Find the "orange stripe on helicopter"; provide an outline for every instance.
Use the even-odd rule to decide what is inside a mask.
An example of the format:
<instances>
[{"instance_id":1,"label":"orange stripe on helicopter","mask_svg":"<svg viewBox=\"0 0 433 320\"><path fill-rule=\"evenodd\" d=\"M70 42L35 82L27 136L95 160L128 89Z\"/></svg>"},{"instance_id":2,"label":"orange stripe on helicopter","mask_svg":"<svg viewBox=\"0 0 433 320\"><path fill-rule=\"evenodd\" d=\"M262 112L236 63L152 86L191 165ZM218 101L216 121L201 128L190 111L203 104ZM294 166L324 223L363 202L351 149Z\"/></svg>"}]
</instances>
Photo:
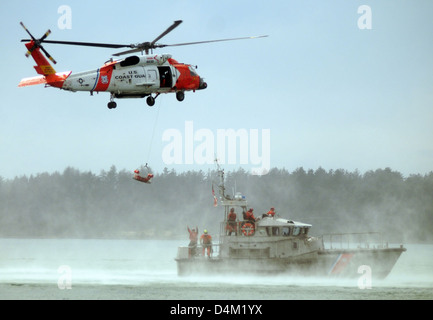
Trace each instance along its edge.
<instances>
[{"instance_id":1,"label":"orange stripe on helicopter","mask_svg":"<svg viewBox=\"0 0 433 320\"><path fill-rule=\"evenodd\" d=\"M98 78L92 91L106 91L110 83L115 62L111 62L107 63L102 67L98 70L99 72Z\"/></svg>"},{"instance_id":2,"label":"orange stripe on helicopter","mask_svg":"<svg viewBox=\"0 0 433 320\"><path fill-rule=\"evenodd\" d=\"M192 75L188 65L182 64L173 64L174 67L179 71L180 75L176 83L176 89L189 90L195 90L199 88L200 83L200 79L198 75L196 76Z\"/></svg>"}]
</instances>

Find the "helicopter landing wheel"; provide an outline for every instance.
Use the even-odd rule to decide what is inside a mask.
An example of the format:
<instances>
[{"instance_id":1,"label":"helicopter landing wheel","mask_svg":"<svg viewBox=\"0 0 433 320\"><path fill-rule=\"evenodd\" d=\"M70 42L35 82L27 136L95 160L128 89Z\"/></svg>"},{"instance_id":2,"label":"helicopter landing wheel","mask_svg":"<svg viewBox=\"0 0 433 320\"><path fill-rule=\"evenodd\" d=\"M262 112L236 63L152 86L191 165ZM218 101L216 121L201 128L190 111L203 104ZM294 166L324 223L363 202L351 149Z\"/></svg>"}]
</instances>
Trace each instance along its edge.
<instances>
[{"instance_id":1,"label":"helicopter landing wheel","mask_svg":"<svg viewBox=\"0 0 433 320\"><path fill-rule=\"evenodd\" d=\"M154 98L151 96L149 96L146 100L147 104L151 107L154 106L155 102L155 98Z\"/></svg>"},{"instance_id":2,"label":"helicopter landing wheel","mask_svg":"<svg viewBox=\"0 0 433 320\"><path fill-rule=\"evenodd\" d=\"M178 101L183 101L185 96L185 95L183 91L180 91L176 92L176 97Z\"/></svg>"},{"instance_id":3,"label":"helicopter landing wheel","mask_svg":"<svg viewBox=\"0 0 433 320\"><path fill-rule=\"evenodd\" d=\"M109 109L113 109L117 107L117 106L116 102L112 101L110 101L107 105Z\"/></svg>"}]
</instances>

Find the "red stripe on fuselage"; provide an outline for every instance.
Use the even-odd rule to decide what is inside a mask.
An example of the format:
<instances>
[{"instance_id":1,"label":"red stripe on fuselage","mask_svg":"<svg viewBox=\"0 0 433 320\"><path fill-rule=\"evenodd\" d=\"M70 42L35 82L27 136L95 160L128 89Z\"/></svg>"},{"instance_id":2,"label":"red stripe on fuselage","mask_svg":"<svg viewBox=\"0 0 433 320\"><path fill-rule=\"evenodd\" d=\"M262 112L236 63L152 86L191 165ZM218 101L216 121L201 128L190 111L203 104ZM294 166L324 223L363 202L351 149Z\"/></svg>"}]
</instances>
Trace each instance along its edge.
<instances>
[{"instance_id":1,"label":"red stripe on fuselage","mask_svg":"<svg viewBox=\"0 0 433 320\"><path fill-rule=\"evenodd\" d=\"M95 87L93 91L106 91L110 83L112 75L115 62L110 62L101 67L99 71L99 75L96 86Z\"/></svg>"}]
</instances>

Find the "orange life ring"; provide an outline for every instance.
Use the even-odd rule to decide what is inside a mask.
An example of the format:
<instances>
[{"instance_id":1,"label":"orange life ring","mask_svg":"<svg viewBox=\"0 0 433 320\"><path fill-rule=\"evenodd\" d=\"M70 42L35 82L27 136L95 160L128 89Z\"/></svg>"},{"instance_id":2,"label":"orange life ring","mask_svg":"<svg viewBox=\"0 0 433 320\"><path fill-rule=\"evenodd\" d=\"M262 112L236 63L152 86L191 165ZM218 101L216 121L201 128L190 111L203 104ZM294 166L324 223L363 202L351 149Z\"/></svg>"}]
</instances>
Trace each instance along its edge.
<instances>
[{"instance_id":1,"label":"orange life ring","mask_svg":"<svg viewBox=\"0 0 433 320\"><path fill-rule=\"evenodd\" d=\"M249 222L247 222L243 224L241 228L242 232L245 236L251 236L253 235L255 231L255 227L253 223Z\"/></svg>"}]
</instances>

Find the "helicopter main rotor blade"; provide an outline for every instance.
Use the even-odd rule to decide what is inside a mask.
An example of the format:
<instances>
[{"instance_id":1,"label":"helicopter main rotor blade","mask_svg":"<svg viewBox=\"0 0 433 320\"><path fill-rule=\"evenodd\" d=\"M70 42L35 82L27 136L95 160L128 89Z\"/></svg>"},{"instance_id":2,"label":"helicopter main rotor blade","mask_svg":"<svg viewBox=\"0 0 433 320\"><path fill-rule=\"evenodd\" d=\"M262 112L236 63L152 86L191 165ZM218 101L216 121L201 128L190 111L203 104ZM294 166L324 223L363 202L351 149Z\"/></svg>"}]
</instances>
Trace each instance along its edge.
<instances>
[{"instance_id":1,"label":"helicopter main rotor blade","mask_svg":"<svg viewBox=\"0 0 433 320\"><path fill-rule=\"evenodd\" d=\"M136 46L132 44L127 45L123 44L111 44L103 43L83 42L63 41L47 40L43 40L44 43L61 44L69 45L88 46L98 47L113 48L117 48L130 47L132 48ZM22 39L21 42L26 42L30 41L30 39Z\"/></svg>"},{"instance_id":2,"label":"helicopter main rotor blade","mask_svg":"<svg viewBox=\"0 0 433 320\"><path fill-rule=\"evenodd\" d=\"M150 48L152 48L156 42L166 35L174 29L184 21L181 20L176 20L171 26L156 38L150 43Z\"/></svg>"},{"instance_id":3,"label":"helicopter main rotor blade","mask_svg":"<svg viewBox=\"0 0 433 320\"><path fill-rule=\"evenodd\" d=\"M138 52L143 51L150 49L167 47L180 46L190 45L201 44L216 42L228 41L237 40L252 39L268 37L268 35L262 35L260 36L243 37L237 38L232 38L224 39L212 40L193 42L186 43L170 44L155 44L151 46L148 43L138 44L135 49L125 51L114 54L112 55L115 56L120 56L126 54Z\"/></svg>"},{"instance_id":4,"label":"helicopter main rotor blade","mask_svg":"<svg viewBox=\"0 0 433 320\"><path fill-rule=\"evenodd\" d=\"M171 44L168 45L164 44L156 44L155 47L161 47L159 48L170 46L178 46L191 45L208 43L217 42L228 41L237 40L252 39L268 37L268 35L262 35L262 36L242 37L238 38L234 38L222 39L214 40L202 41L185 43Z\"/></svg>"},{"instance_id":5,"label":"helicopter main rotor blade","mask_svg":"<svg viewBox=\"0 0 433 320\"><path fill-rule=\"evenodd\" d=\"M114 54L112 56L120 56L126 54L138 52L146 52L146 54L152 49L158 48L190 45L201 44L216 42L228 41L259 38L268 37L268 35L254 36L248 37L232 38L213 40L183 43L171 44L157 44L156 42L166 35L178 26L184 21L180 20L176 20L172 25L151 42L146 42L135 44L113 44L105 43L85 42L67 41L45 40L45 38L49 35L50 31L49 29L45 35L39 40L35 39L21 21L21 24L30 36L32 40L36 42L39 47L42 42L47 43L56 44L73 45L95 47L108 48L112 48L116 49L121 48L132 48L128 50ZM22 39L21 42L27 42L32 41L29 39Z\"/></svg>"},{"instance_id":6,"label":"helicopter main rotor blade","mask_svg":"<svg viewBox=\"0 0 433 320\"><path fill-rule=\"evenodd\" d=\"M145 48L135 48L137 49L133 49L117 53L113 54L113 56L120 56L126 54L138 52L143 51L145 51Z\"/></svg>"}]
</instances>

